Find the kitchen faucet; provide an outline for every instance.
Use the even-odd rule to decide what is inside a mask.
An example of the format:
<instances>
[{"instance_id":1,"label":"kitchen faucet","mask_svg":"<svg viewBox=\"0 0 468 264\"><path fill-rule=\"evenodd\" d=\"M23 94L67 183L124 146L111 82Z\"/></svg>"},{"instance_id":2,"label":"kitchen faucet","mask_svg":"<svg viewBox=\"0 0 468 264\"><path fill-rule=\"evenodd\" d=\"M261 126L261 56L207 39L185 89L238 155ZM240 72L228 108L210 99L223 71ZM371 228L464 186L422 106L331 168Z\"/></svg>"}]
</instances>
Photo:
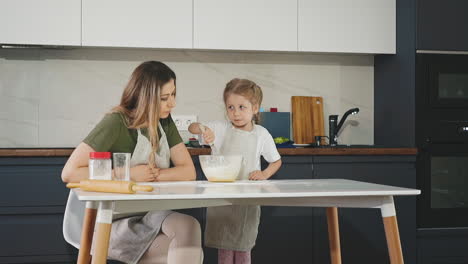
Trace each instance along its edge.
<instances>
[{"instance_id":1,"label":"kitchen faucet","mask_svg":"<svg viewBox=\"0 0 468 264\"><path fill-rule=\"evenodd\" d=\"M359 112L359 108L352 108L345 112L338 125L337 126L338 119L338 115L329 115L329 145L332 146L336 146L337 144L337 136L347 117L351 114L356 114Z\"/></svg>"}]
</instances>

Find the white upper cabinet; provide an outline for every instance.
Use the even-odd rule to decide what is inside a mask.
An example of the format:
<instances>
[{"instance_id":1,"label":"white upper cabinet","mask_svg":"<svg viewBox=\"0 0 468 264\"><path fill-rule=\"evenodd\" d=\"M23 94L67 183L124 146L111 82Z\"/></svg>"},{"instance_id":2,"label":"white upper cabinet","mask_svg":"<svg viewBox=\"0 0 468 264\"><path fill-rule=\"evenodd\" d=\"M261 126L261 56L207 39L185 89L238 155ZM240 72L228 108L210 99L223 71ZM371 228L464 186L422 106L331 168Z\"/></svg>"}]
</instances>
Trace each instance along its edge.
<instances>
[{"instance_id":1,"label":"white upper cabinet","mask_svg":"<svg viewBox=\"0 0 468 264\"><path fill-rule=\"evenodd\" d=\"M299 51L326 52L367 53L385 53L394 54L396 51L396 5L395 0L298 0L298 16L298 45Z\"/></svg>"},{"instance_id":2,"label":"white upper cabinet","mask_svg":"<svg viewBox=\"0 0 468 264\"><path fill-rule=\"evenodd\" d=\"M159 48L192 48L192 0L86 0L82 0L82 46L130 47Z\"/></svg>"},{"instance_id":3,"label":"white upper cabinet","mask_svg":"<svg viewBox=\"0 0 468 264\"><path fill-rule=\"evenodd\" d=\"M5 44L65 45L76 46L81 45L81 0L1 0L0 5L0 43Z\"/></svg>"},{"instance_id":4,"label":"white upper cabinet","mask_svg":"<svg viewBox=\"0 0 468 264\"><path fill-rule=\"evenodd\" d=\"M0 0L0 44L20 44L110 47L197 49L272 51L390 54L396 53L396 0L169 0Z\"/></svg>"},{"instance_id":5,"label":"white upper cabinet","mask_svg":"<svg viewBox=\"0 0 468 264\"><path fill-rule=\"evenodd\" d=\"M194 0L194 48L199 49L255 50L288 51L297 51L297 1L285 0Z\"/></svg>"}]
</instances>

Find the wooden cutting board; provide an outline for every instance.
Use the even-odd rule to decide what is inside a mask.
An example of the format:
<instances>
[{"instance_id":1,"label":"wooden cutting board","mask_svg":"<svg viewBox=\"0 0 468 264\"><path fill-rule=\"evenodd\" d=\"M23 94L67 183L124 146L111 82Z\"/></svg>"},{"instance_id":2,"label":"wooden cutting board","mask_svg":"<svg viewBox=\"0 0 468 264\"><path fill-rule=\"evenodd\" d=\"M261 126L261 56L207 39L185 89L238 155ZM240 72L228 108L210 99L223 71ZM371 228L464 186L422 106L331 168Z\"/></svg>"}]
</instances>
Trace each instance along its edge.
<instances>
[{"instance_id":1,"label":"wooden cutting board","mask_svg":"<svg viewBox=\"0 0 468 264\"><path fill-rule=\"evenodd\" d=\"M315 143L315 136L325 136L323 110L323 101L322 97L298 96L292 96L291 100L293 139L296 144L304 144ZM322 137L321 145L325 144L325 139Z\"/></svg>"}]
</instances>

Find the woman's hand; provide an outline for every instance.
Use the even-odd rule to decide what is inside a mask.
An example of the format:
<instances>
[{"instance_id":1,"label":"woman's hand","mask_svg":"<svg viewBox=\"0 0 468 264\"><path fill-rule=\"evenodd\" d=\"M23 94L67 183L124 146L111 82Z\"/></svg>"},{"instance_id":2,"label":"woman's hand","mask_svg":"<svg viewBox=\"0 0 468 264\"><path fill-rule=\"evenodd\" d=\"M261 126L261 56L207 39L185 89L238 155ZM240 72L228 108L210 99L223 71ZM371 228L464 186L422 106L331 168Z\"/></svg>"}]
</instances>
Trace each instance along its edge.
<instances>
[{"instance_id":1,"label":"woman's hand","mask_svg":"<svg viewBox=\"0 0 468 264\"><path fill-rule=\"evenodd\" d=\"M265 180L269 178L269 176L264 172L260 170L258 170L251 172L249 175L249 180Z\"/></svg>"},{"instance_id":2,"label":"woman's hand","mask_svg":"<svg viewBox=\"0 0 468 264\"><path fill-rule=\"evenodd\" d=\"M131 180L137 182L150 182L157 181L158 177L159 177L160 169L158 168L152 168L148 165L138 165L132 168L131 169Z\"/></svg>"}]
</instances>

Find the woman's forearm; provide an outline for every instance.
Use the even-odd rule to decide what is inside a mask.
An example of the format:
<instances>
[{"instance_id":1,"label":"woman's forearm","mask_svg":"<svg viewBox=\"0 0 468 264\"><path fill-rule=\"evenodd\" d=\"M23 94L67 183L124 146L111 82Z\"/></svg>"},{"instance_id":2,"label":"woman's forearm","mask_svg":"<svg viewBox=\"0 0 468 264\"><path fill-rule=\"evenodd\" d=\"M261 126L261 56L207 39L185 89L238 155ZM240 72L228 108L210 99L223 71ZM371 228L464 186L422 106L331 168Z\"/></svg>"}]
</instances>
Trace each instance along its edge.
<instances>
[{"instance_id":1,"label":"woman's forearm","mask_svg":"<svg viewBox=\"0 0 468 264\"><path fill-rule=\"evenodd\" d=\"M62 180L67 183L72 182L79 182L82 180L87 180L89 177L89 168L87 167L79 167L70 172L64 174L63 172L62 175Z\"/></svg>"},{"instance_id":2,"label":"woman's forearm","mask_svg":"<svg viewBox=\"0 0 468 264\"><path fill-rule=\"evenodd\" d=\"M96 151L91 147L82 141L75 149L70 156L65 165L62 171L61 177L63 181L67 183L72 182L78 182L82 180L85 180L89 178L89 170L88 166L89 158L89 153Z\"/></svg>"},{"instance_id":3,"label":"woman's forearm","mask_svg":"<svg viewBox=\"0 0 468 264\"><path fill-rule=\"evenodd\" d=\"M196 176L195 169L193 165L188 164L186 165L181 165L176 167L164 169L161 169L160 172L159 176L157 177L157 181L191 181L196 179Z\"/></svg>"}]
</instances>

